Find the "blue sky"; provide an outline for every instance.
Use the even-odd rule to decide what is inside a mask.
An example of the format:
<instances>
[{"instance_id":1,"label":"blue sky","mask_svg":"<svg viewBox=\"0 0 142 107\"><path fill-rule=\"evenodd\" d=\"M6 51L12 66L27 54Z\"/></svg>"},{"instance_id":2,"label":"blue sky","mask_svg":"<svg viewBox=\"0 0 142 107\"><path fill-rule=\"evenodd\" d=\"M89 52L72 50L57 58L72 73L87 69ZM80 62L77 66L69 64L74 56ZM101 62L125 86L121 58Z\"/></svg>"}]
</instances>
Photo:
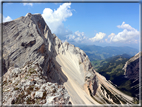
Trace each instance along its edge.
<instances>
[{"instance_id":1,"label":"blue sky","mask_svg":"<svg viewBox=\"0 0 142 107\"><path fill-rule=\"evenodd\" d=\"M24 16L28 13L38 13L42 14L43 17L53 33L55 33L64 43L64 41L68 41L68 42L76 45L81 44L92 45L94 44L100 46L127 46L134 47L138 49L139 49L139 3L29 3L26 4L22 3L3 3L3 17L4 21L9 21L15 19L19 17Z\"/></svg>"}]
</instances>

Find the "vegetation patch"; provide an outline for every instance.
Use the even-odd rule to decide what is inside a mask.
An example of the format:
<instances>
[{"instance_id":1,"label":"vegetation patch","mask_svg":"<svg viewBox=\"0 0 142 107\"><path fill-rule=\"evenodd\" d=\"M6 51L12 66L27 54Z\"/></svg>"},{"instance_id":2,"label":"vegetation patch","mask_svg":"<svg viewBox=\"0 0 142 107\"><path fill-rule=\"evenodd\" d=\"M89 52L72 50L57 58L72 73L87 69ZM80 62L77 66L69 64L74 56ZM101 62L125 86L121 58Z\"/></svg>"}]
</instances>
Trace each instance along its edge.
<instances>
[{"instance_id":1,"label":"vegetation patch","mask_svg":"<svg viewBox=\"0 0 142 107\"><path fill-rule=\"evenodd\" d=\"M17 87L15 87L14 90L19 90L19 88Z\"/></svg>"},{"instance_id":2,"label":"vegetation patch","mask_svg":"<svg viewBox=\"0 0 142 107\"><path fill-rule=\"evenodd\" d=\"M25 76L25 80L29 78Z\"/></svg>"},{"instance_id":3,"label":"vegetation patch","mask_svg":"<svg viewBox=\"0 0 142 107\"><path fill-rule=\"evenodd\" d=\"M79 66L81 64L80 60L79 62Z\"/></svg>"},{"instance_id":4,"label":"vegetation patch","mask_svg":"<svg viewBox=\"0 0 142 107\"><path fill-rule=\"evenodd\" d=\"M47 92L45 91L44 91L42 99L46 99Z\"/></svg>"},{"instance_id":5,"label":"vegetation patch","mask_svg":"<svg viewBox=\"0 0 142 107\"><path fill-rule=\"evenodd\" d=\"M37 73L33 68L30 68L29 71L30 74Z\"/></svg>"},{"instance_id":6,"label":"vegetation patch","mask_svg":"<svg viewBox=\"0 0 142 107\"><path fill-rule=\"evenodd\" d=\"M6 79L4 82L3 80L3 85L6 85L7 83Z\"/></svg>"}]
</instances>

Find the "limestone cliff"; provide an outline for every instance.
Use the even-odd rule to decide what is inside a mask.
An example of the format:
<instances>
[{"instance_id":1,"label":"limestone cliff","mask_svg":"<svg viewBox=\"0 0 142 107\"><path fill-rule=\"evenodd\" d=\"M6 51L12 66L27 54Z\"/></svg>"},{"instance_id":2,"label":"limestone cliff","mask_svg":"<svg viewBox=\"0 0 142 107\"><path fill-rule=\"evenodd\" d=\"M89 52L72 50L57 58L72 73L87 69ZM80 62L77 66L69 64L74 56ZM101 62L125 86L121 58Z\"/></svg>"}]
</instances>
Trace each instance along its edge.
<instances>
[{"instance_id":1,"label":"limestone cliff","mask_svg":"<svg viewBox=\"0 0 142 107\"><path fill-rule=\"evenodd\" d=\"M123 70L126 72L124 73L128 78L133 79L138 79L139 77L139 64L140 56L142 59L142 52L137 53L135 56L134 56L128 60L123 68Z\"/></svg>"},{"instance_id":2,"label":"limestone cliff","mask_svg":"<svg viewBox=\"0 0 142 107\"><path fill-rule=\"evenodd\" d=\"M140 68L141 65L140 64L140 60L142 59L142 52L140 52L138 53L127 61L125 64L125 67L124 65L123 69L125 72L124 73L125 77L131 80L132 82L131 90L132 88L135 94L135 98L136 96L139 100L139 77L140 71L139 73L140 69Z\"/></svg>"},{"instance_id":3,"label":"limestone cliff","mask_svg":"<svg viewBox=\"0 0 142 107\"><path fill-rule=\"evenodd\" d=\"M25 17L21 17L9 22L3 23L3 76L3 80L5 80L7 73L6 73L10 67L21 69L30 62L31 63L37 63L42 70L42 75L46 77L48 82L52 83L56 83L59 85L64 85L68 93L69 93L70 99L69 99L72 104L129 104L133 103L132 98L124 94L118 90L112 85L102 76L96 72L93 68L87 55L82 50L75 46L66 42L62 43L60 39L56 35L51 33L51 31L40 14L33 14L28 13ZM49 100L44 101L47 103ZM3 101L5 100L7 99L3 99ZM13 100L16 101L18 100ZM67 104L69 103L64 103Z\"/></svg>"}]
</instances>

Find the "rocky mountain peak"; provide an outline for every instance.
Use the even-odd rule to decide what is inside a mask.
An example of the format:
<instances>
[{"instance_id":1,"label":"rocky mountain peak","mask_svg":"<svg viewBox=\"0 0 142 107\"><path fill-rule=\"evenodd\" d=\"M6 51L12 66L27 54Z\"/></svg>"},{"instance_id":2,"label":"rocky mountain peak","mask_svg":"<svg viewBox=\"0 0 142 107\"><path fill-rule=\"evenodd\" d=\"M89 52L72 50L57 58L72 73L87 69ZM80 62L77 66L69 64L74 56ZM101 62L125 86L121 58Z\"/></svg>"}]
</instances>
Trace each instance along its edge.
<instances>
[{"instance_id":1,"label":"rocky mountain peak","mask_svg":"<svg viewBox=\"0 0 142 107\"><path fill-rule=\"evenodd\" d=\"M54 33L53 35L51 31L45 22L41 14L34 14L28 13L25 17L21 17L9 22L3 23L3 77L4 83L8 84L3 86L6 91L10 87L11 87L9 91L4 92L5 96L3 100L4 104L10 104L7 101L8 98L11 98L10 93L14 92L17 93L17 91L13 91L14 87L17 83L13 81L20 79L20 74L24 78L30 78L28 79L34 78L28 72L30 68L23 67L29 62L30 62L31 69L37 64L41 70L36 70L39 68L35 68L35 69L31 71L41 75L35 76L34 80L41 77L42 78L36 81L41 87L46 84L48 88L48 81L50 85L51 84L55 84L59 85L64 86L68 93L70 97L69 101L67 96L63 103L68 104L70 100L71 104L108 104L106 103L113 104L121 104L132 103L132 98L126 95L119 91L113 86L102 76L94 70L92 66L88 57L83 50L67 42L62 43L62 42ZM24 84L32 84L32 88L36 86L25 79L23 83L21 80L16 87L24 87ZM44 100L39 100L43 102L51 103L51 98L49 102L48 98L44 98ZM19 97L17 97L21 99L19 103L26 103L26 100ZM34 96L28 95L31 101L36 102L36 100L33 101ZM20 100L16 99L9 101L13 103L12 104ZM17 88L18 92L20 91L22 93L25 89ZM60 102L60 97L58 97L56 102ZM35 95L39 95L36 89L35 91ZM9 81L11 76L12 82L13 83L9 82ZM29 94L33 93L32 89ZM42 71L42 77L40 72ZM13 77L14 74L17 77ZM38 81L44 81L41 83ZM47 92L49 90L43 90ZM25 94L22 94L25 98ZM47 93L45 96L48 97ZM50 97L53 98L52 94ZM66 90L64 94L66 95ZM43 78L48 78L46 79Z\"/></svg>"}]
</instances>

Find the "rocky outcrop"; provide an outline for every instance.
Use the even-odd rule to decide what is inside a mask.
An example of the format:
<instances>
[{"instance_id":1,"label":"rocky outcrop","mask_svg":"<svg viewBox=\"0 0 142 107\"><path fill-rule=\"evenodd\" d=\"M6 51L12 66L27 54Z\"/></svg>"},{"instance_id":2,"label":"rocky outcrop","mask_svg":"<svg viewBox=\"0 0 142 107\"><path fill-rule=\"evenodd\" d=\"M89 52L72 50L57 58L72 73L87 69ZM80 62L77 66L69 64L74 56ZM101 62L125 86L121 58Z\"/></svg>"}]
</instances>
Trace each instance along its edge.
<instances>
[{"instance_id":1,"label":"rocky outcrop","mask_svg":"<svg viewBox=\"0 0 142 107\"><path fill-rule=\"evenodd\" d=\"M43 74L42 68L37 64L39 63L30 63L30 62L27 64L22 68L18 68L10 67L3 77L3 104L9 105L14 104L31 104L50 105L62 105L66 104L66 105L70 103L69 100L70 97L67 91L63 85L59 85L56 83L54 83L48 82L48 78L45 76Z\"/></svg>"},{"instance_id":2,"label":"rocky outcrop","mask_svg":"<svg viewBox=\"0 0 142 107\"><path fill-rule=\"evenodd\" d=\"M124 73L125 77L131 80L132 82L131 88L133 91L134 94L135 92L134 96L138 98L136 99L139 99L139 88L140 90L139 85L139 74L140 68L138 68L142 65L140 65L140 61L142 58L142 52L140 52L138 53L127 61L125 64L125 67L124 65L123 69L125 72Z\"/></svg>"},{"instance_id":3,"label":"rocky outcrop","mask_svg":"<svg viewBox=\"0 0 142 107\"><path fill-rule=\"evenodd\" d=\"M124 75L125 75L130 79L138 79L139 77L139 62L140 56L142 59L142 52L137 53L134 57L133 57L128 60L123 68L124 72L125 70Z\"/></svg>"},{"instance_id":4,"label":"rocky outcrop","mask_svg":"<svg viewBox=\"0 0 142 107\"><path fill-rule=\"evenodd\" d=\"M40 65L44 65L43 62L48 62L49 59L46 56L48 55L47 51L48 49L46 45L47 45L45 41L46 40L43 34L44 33L40 31L42 30L37 26L40 24L42 25L43 31L45 28L45 32L48 28L45 24L44 20L43 19L40 15L36 15L32 16L31 14L27 14L26 17L20 17L19 19L11 21L12 22L7 22L3 24L3 45L3 54L4 62L6 69L7 69L12 66L17 67L21 67L28 61L33 61L37 60Z\"/></svg>"},{"instance_id":5,"label":"rocky outcrop","mask_svg":"<svg viewBox=\"0 0 142 107\"><path fill-rule=\"evenodd\" d=\"M93 68L87 55L82 50L67 42L62 43L60 39L54 34L52 34L49 28L40 14L35 14L33 15L29 13L25 17L21 17L15 20L9 22L3 23L3 80L4 86L3 84L4 90L3 104L17 104L21 103L25 104L31 102L35 104L68 104L70 100L73 105L74 104L127 104L125 103L132 104L132 97L127 96L120 92L113 86L102 76L96 72ZM55 96L52 88L49 84L54 85L57 92L55 92ZM64 97L58 93L57 87L59 87L59 92L63 93ZM36 90L37 85L42 88ZM39 70L35 69L34 66L38 66ZM31 90L30 92L26 92L27 90ZM64 85L65 89L62 89ZM70 95L70 99L67 93ZM30 73L33 74L35 75L30 75ZM29 62L31 63L29 66ZM68 92L62 90L66 90ZM49 95L47 94L49 91ZM27 88L24 87L27 86Z\"/></svg>"}]
</instances>

